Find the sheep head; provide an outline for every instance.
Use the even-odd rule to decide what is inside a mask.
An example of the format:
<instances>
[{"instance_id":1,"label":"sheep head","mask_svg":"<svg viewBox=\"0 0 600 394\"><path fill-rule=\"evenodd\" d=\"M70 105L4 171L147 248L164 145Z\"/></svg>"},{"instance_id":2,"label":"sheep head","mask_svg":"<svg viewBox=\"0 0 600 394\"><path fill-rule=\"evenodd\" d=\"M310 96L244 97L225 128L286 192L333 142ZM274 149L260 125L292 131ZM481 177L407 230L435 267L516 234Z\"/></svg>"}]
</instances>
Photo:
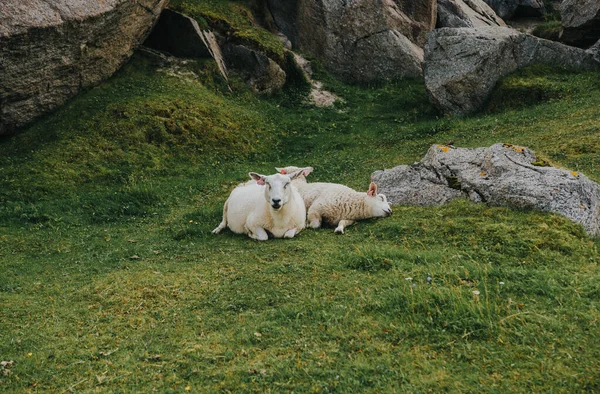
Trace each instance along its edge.
<instances>
[{"instance_id":1,"label":"sheep head","mask_svg":"<svg viewBox=\"0 0 600 394\"><path fill-rule=\"evenodd\" d=\"M293 174L299 171L301 171L296 180L300 181L298 180L306 181L305 177L309 175L313 170L313 167L306 167L302 168L294 166L289 166L281 168L276 167L276 170L281 174Z\"/></svg>"},{"instance_id":2,"label":"sheep head","mask_svg":"<svg viewBox=\"0 0 600 394\"><path fill-rule=\"evenodd\" d=\"M392 210L384 194L377 194L377 186L375 183L371 182L370 186L367 193L367 202L371 208L371 212L374 217L386 217L392 215Z\"/></svg>"},{"instance_id":3,"label":"sheep head","mask_svg":"<svg viewBox=\"0 0 600 394\"><path fill-rule=\"evenodd\" d=\"M290 200L292 191L291 180L299 176L303 172L299 170L289 175L277 174L267 176L252 172L248 173L250 177L255 180L258 185L265 186L264 194L267 202L275 211L279 211Z\"/></svg>"}]
</instances>

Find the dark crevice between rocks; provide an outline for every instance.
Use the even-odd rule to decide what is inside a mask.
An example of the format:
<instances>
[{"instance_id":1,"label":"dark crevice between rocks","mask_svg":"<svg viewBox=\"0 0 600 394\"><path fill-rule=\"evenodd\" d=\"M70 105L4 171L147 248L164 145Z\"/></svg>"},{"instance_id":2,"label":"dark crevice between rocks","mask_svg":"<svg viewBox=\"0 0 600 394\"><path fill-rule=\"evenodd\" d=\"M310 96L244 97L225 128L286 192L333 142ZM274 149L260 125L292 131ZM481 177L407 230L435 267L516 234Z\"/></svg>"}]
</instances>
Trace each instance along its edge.
<instances>
[{"instance_id":1,"label":"dark crevice between rocks","mask_svg":"<svg viewBox=\"0 0 600 394\"><path fill-rule=\"evenodd\" d=\"M460 191L462 191L461 183L457 176L452 176L446 176L445 178L447 183L450 188Z\"/></svg>"},{"instance_id":2,"label":"dark crevice between rocks","mask_svg":"<svg viewBox=\"0 0 600 394\"><path fill-rule=\"evenodd\" d=\"M192 58L210 58L211 55L208 49L197 34L191 23L185 23L187 17L181 14L166 8L162 13L153 30L145 41L143 45L149 48L170 54L175 57Z\"/></svg>"},{"instance_id":3,"label":"dark crevice between rocks","mask_svg":"<svg viewBox=\"0 0 600 394\"><path fill-rule=\"evenodd\" d=\"M522 18L532 18L534 17L539 18L543 17L545 12L543 8L536 8L528 6L518 5L511 19L516 20Z\"/></svg>"}]
</instances>

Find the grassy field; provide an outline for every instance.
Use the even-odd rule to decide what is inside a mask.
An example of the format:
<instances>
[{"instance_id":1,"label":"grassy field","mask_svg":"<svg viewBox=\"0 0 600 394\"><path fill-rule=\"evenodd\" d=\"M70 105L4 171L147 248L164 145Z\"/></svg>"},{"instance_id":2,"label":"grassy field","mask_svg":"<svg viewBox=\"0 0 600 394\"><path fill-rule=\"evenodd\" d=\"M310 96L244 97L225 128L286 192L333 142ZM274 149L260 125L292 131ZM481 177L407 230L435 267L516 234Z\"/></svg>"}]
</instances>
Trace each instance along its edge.
<instances>
[{"instance_id":1,"label":"grassy field","mask_svg":"<svg viewBox=\"0 0 600 394\"><path fill-rule=\"evenodd\" d=\"M227 232L216 236L209 233L220 221L222 205L231 189L252 171L272 173L277 165L314 166L313 180L339 182L366 191L372 171L420 160L431 144L452 141L458 146L488 146L497 142L526 145L557 166L572 169L600 182L600 79L594 73L574 74L539 68L525 70L504 80L483 114L463 119L440 117L430 105L421 81L406 81L362 88L343 85L318 70L319 77L346 101L329 110L299 105L293 94L257 99L233 79L234 92L230 94L210 64L199 62L186 65L200 76L170 75L138 55L112 79L72 100L68 105L0 144L0 361L12 362L0 367L0 392L289 392L591 392L600 390L600 301L599 240L587 237L582 228L559 216L458 201L443 207L395 207L393 217L356 223L339 236L330 228L302 231L295 239L258 242Z\"/></svg>"}]
</instances>

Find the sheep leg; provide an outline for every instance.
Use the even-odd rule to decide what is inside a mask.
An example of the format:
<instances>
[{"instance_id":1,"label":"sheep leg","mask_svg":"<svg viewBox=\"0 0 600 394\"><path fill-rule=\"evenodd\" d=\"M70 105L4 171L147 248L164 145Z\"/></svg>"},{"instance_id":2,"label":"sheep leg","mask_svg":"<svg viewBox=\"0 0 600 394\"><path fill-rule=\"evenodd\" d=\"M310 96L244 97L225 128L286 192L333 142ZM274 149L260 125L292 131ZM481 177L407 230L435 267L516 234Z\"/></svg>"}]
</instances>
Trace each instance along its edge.
<instances>
[{"instance_id":1,"label":"sheep leg","mask_svg":"<svg viewBox=\"0 0 600 394\"><path fill-rule=\"evenodd\" d=\"M295 235L297 230L295 228L289 229L291 230L286 231L283 237L284 238L293 238Z\"/></svg>"},{"instance_id":2,"label":"sheep leg","mask_svg":"<svg viewBox=\"0 0 600 394\"><path fill-rule=\"evenodd\" d=\"M217 234L221 232L226 226L227 228L227 215L229 198L224 204L222 221L221 222L213 231L212 229L212 234Z\"/></svg>"},{"instance_id":3,"label":"sheep leg","mask_svg":"<svg viewBox=\"0 0 600 394\"><path fill-rule=\"evenodd\" d=\"M346 227L351 225L356 221L352 220L340 220L337 227L336 226L335 233L342 234L344 234L344 227Z\"/></svg>"},{"instance_id":4,"label":"sheep leg","mask_svg":"<svg viewBox=\"0 0 600 394\"><path fill-rule=\"evenodd\" d=\"M307 217L308 221L308 225L312 228L319 228L321 227L322 219L321 215L320 215L313 210L309 209L308 215Z\"/></svg>"},{"instance_id":5,"label":"sheep leg","mask_svg":"<svg viewBox=\"0 0 600 394\"><path fill-rule=\"evenodd\" d=\"M261 227L257 227L256 229L250 230L248 234L250 238L251 238L255 239L259 241L263 241L268 240L268 235L266 231L262 228Z\"/></svg>"},{"instance_id":6,"label":"sheep leg","mask_svg":"<svg viewBox=\"0 0 600 394\"><path fill-rule=\"evenodd\" d=\"M221 232L227 225L226 220L223 220L213 231L212 229L212 234L217 234Z\"/></svg>"}]
</instances>

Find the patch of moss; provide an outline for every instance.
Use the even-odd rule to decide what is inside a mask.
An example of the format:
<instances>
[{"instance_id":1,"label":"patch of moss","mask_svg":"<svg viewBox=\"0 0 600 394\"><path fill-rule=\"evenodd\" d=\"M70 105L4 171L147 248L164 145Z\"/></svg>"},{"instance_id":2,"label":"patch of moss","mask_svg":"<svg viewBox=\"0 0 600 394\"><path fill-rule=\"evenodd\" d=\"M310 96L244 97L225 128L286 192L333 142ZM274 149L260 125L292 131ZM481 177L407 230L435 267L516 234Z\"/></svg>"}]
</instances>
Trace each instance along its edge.
<instances>
[{"instance_id":1,"label":"patch of moss","mask_svg":"<svg viewBox=\"0 0 600 394\"><path fill-rule=\"evenodd\" d=\"M249 4L245 2L239 2L219 0L175 0L170 2L169 8L189 16L195 19L206 27L215 30L233 40L257 50L263 52L278 63L283 63L285 50L282 43L274 35L255 23L255 19Z\"/></svg>"},{"instance_id":2,"label":"patch of moss","mask_svg":"<svg viewBox=\"0 0 600 394\"><path fill-rule=\"evenodd\" d=\"M181 165L188 167L216 165L225 161L242 160L272 151L275 142L263 117L253 109L239 103L202 85L198 79L167 75L167 71L158 72L142 57L136 56L108 82L82 94L51 116L36 123L4 144L3 148L6 158L0 158L0 165L4 170L4 176L0 181L0 196L5 193L22 198L52 194L66 189L88 185L92 187L105 184L126 184L135 179L182 170ZM254 98L249 92L247 99L253 102Z\"/></svg>"},{"instance_id":3,"label":"patch of moss","mask_svg":"<svg viewBox=\"0 0 600 394\"><path fill-rule=\"evenodd\" d=\"M553 68L536 65L525 68L514 73L499 82L490 101L489 102L485 112L490 113L497 113L508 110L515 109L519 109L541 103L564 98L574 93L574 90L566 84L562 83L563 76L567 74L567 70Z\"/></svg>"},{"instance_id":4,"label":"patch of moss","mask_svg":"<svg viewBox=\"0 0 600 394\"><path fill-rule=\"evenodd\" d=\"M559 20L552 20L550 21L544 22L536 26L532 31L532 35L549 40L558 41L560 34L562 30L562 22Z\"/></svg>"}]
</instances>

